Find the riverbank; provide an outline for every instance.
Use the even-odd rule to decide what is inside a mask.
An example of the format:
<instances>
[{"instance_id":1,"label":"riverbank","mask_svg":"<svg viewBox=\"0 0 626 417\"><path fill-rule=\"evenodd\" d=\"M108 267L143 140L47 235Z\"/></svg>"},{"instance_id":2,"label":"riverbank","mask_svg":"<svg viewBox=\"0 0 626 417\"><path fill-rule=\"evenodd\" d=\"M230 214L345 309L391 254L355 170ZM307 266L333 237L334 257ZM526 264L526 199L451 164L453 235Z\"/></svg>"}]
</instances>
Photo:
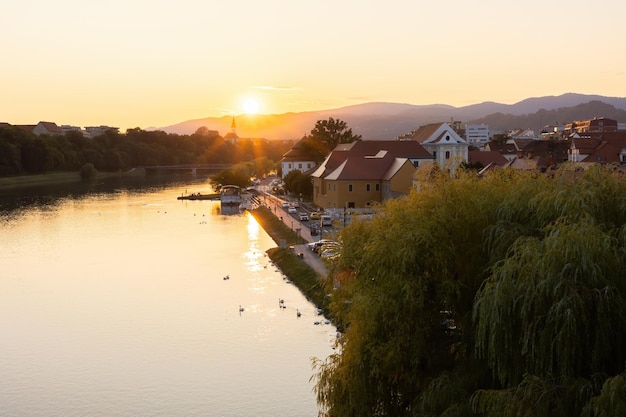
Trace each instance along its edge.
<instances>
[{"instance_id":1,"label":"riverbank","mask_svg":"<svg viewBox=\"0 0 626 417\"><path fill-rule=\"evenodd\" d=\"M250 212L261 226L272 238L279 246L283 240L285 243L285 248L278 247L272 248L267 251L269 257L281 270L300 290L313 304L327 312L330 299L326 295L325 278L319 274L292 250L288 248L296 243L299 239L296 233L288 227L264 206L262 206Z\"/></svg>"},{"instance_id":2,"label":"riverbank","mask_svg":"<svg viewBox=\"0 0 626 417\"><path fill-rule=\"evenodd\" d=\"M27 175L11 177L0 177L0 191L6 191L29 187L51 184L60 184L77 183L83 181L90 181L91 179L86 180L81 177L79 172L56 172L33 175ZM93 179L98 179L126 176L145 175L145 171L140 169L133 169L126 172L98 172Z\"/></svg>"}]
</instances>

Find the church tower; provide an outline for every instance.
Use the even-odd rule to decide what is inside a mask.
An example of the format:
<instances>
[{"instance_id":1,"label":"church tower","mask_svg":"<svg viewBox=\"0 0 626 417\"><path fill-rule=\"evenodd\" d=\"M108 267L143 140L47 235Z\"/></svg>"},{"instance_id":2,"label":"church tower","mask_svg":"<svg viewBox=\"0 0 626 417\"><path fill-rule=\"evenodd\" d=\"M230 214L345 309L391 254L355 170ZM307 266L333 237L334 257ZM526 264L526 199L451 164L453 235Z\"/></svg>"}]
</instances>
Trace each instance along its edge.
<instances>
[{"instance_id":1,"label":"church tower","mask_svg":"<svg viewBox=\"0 0 626 417\"><path fill-rule=\"evenodd\" d=\"M573 162L579 162L580 156L580 150L576 147L574 138L572 138L571 146L568 150L568 161Z\"/></svg>"},{"instance_id":2,"label":"church tower","mask_svg":"<svg viewBox=\"0 0 626 417\"><path fill-rule=\"evenodd\" d=\"M232 143L230 144L235 144L238 142L239 138L236 132L237 130L235 119L233 115L231 126L231 131L224 136L225 141Z\"/></svg>"}]
</instances>

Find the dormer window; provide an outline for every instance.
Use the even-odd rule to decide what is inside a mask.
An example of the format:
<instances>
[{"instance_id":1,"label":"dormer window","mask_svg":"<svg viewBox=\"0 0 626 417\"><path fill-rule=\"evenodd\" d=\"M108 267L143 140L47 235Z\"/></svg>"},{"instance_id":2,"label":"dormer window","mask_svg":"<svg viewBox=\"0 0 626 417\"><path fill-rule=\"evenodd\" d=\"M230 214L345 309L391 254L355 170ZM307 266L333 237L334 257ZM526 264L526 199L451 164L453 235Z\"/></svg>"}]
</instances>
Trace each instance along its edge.
<instances>
[{"instance_id":1,"label":"dormer window","mask_svg":"<svg viewBox=\"0 0 626 417\"><path fill-rule=\"evenodd\" d=\"M446 140L449 141L450 140L450 136L448 135L446 135Z\"/></svg>"}]
</instances>

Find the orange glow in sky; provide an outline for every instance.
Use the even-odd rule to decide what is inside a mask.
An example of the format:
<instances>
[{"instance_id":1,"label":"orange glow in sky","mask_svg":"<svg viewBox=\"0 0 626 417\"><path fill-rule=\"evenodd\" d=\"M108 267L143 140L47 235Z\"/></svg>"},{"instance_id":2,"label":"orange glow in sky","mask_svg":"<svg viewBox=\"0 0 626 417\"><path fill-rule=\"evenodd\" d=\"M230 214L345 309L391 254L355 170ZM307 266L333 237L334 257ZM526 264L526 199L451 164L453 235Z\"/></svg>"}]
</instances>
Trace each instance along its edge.
<instances>
[{"instance_id":1,"label":"orange glow in sky","mask_svg":"<svg viewBox=\"0 0 626 417\"><path fill-rule=\"evenodd\" d=\"M247 114L254 114L258 113L260 109L260 105L259 103L256 99L252 98L248 98L244 100L243 105L243 111Z\"/></svg>"},{"instance_id":2,"label":"orange glow in sky","mask_svg":"<svg viewBox=\"0 0 626 417\"><path fill-rule=\"evenodd\" d=\"M108 125L122 129L160 127L192 119L249 113L275 114L332 109L371 101L462 106L488 101L511 104L527 98L571 92L626 97L626 57L623 53L626 26L612 22L597 30L580 29L587 23L584 13L572 14L572 10L598 9L608 16L626 16L626 2L614 0L560 2L534 0L512 3L491 0L432 2L390 0L385 2L320 0L315 2L234 0L110 0L106 2L21 0L2 2L3 23L0 27L2 62L0 66L0 122L31 125L43 120L79 126Z\"/></svg>"}]
</instances>

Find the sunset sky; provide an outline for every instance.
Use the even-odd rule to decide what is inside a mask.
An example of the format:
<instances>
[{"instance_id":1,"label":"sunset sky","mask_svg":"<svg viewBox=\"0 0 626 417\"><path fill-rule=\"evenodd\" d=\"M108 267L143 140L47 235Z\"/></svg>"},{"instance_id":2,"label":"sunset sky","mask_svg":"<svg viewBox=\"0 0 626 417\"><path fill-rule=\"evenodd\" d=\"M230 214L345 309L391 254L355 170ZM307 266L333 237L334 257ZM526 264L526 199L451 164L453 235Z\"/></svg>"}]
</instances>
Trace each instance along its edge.
<instances>
[{"instance_id":1,"label":"sunset sky","mask_svg":"<svg viewBox=\"0 0 626 417\"><path fill-rule=\"evenodd\" d=\"M488 101L511 104L527 98L571 92L626 97L626 26L621 21L626 14L626 2L619 0L529 0L514 3L491 0L462 1L368 0L324 0L310 1L262 0L119 0L97 1L73 0L0 0L0 122L31 125L43 120L79 126L110 125L121 129L161 127L187 120L256 111L267 114L330 109L372 101L463 106Z\"/></svg>"}]
</instances>

